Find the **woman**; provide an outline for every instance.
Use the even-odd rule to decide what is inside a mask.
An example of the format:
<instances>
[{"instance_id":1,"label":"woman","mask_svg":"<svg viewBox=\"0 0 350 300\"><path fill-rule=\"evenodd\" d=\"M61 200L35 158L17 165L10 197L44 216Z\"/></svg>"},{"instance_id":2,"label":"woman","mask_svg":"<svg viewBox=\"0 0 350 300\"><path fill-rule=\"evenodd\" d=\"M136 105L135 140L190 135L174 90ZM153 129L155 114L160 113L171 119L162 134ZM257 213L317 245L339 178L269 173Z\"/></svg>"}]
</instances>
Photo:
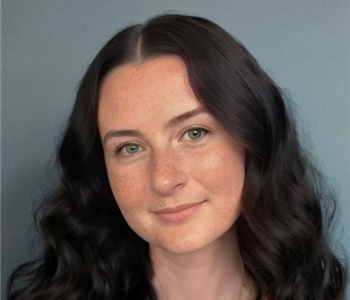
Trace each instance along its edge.
<instances>
[{"instance_id":1,"label":"woman","mask_svg":"<svg viewBox=\"0 0 350 300\"><path fill-rule=\"evenodd\" d=\"M75 105L59 148L58 161L62 175L59 187L43 203L38 212L45 248L41 259L19 267L10 277L8 299L241 299L247 300L260 299L344 299L346 271L329 247L317 178L318 174L300 148L294 123L278 88L243 46L217 25L204 18L180 15L162 15L148 20L146 24L127 27L111 39L94 59L80 84ZM27 281L16 288L13 283L23 279Z\"/></svg>"}]
</instances>

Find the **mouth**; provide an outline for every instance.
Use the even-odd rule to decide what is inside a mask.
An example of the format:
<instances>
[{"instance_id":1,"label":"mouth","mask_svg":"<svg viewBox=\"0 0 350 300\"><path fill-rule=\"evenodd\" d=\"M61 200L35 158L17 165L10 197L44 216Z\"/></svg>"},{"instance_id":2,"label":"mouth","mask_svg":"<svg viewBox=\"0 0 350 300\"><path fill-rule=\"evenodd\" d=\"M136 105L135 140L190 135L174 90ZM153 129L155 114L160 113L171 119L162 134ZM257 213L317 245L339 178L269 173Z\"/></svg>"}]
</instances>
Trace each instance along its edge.
<instances>
[{"instance_id":1,"label":"mouth","mask_svg":"<svg viewBox=\"0 0 350 300\"><path fill-rule=\"evenodd\" d=\"M167 208L160 210L156 211L155 213L158 217L164 221L172 223L176 223L184 221L188 219L194 215L201 207L202 205L205 201L201 201L203 202L192 203L180 205L173 208Z\"/></svg>"}]
</instances>

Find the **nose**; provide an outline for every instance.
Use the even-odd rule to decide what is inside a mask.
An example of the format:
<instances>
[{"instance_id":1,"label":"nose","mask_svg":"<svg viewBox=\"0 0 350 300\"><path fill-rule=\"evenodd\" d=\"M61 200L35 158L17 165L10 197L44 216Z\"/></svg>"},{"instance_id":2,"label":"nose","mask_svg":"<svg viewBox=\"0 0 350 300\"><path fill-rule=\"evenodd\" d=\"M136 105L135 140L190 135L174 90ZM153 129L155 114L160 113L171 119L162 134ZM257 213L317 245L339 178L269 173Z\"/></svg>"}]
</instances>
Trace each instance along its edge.
<instances>
[{"instance_id":1,"label":"nose","mask_svg":"<svg viewBox=\"0 0 350 300\"><path fill-rule=\"evenodd\" d=\"M183 159L177 154L173 151L168 148L154 153L152 162L151 169L150 179L151 189L156 192L162 194L166 196L171 195L176 192L176 190L182 187L187 183L188 177L184 168L183 163Z\"/></svg>"}]
</instances>

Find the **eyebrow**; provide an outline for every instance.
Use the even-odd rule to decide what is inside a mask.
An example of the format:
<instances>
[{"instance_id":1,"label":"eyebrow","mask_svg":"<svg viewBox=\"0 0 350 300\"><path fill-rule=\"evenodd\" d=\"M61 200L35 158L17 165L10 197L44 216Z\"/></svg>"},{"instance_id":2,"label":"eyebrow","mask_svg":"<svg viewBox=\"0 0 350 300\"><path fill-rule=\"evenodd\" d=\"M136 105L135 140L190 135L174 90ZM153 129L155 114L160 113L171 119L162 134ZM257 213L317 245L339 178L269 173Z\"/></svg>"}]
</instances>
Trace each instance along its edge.
<instances>
[{"instance_id":1,"label":"eyebrow","mask_svg":"<svg viewBox=\"0 0 350 300\"><path fill-rule=\"evenodd\" d=\"M174 117L165 123L162 128L164 132L165 131L175 127L179 124L197 115L204 113L209 113L207 109L203 107L199 107L195 109ZM128 136L134 136L142 138L144 138L144 134L141 132L137 130L131 129L127 129L123 130L111 130L107 132L103 139L103 144L106 144L109 139L117 137Z\"/></svg>"}]
</instances>

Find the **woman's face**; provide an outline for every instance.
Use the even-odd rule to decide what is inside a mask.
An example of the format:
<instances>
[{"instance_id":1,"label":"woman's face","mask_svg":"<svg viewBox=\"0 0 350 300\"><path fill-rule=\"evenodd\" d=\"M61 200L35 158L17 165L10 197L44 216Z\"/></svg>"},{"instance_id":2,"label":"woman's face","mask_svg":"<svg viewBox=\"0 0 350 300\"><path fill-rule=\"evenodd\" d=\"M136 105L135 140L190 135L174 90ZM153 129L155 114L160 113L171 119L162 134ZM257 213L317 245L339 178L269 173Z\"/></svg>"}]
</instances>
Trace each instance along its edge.
<instances>
[{"instance_id":1,"label":"woman's face","mask_svg":"<svg viewBox=\"0 0 350 300\"><path fill-rule=\"evenodd\" d=\"M103 144L108 177L116 201L127 223L138 235L152 246L161 248L172 253L189 253L200 249L214 242L232 227L241 212L241 198L245 175L244 164L244 148L233 139L195 97L188 81L186 66L178 56L163 56L141 63L132 63L121 66L111 71L101 85L99 97L98 122L99 131ZM201 112L173 121L178 116L197 109ZM160 210L173 209L177 212L159 213ZM177 207L188 204L193 205L189 208Z\"/></svg>"}]
</instances>

